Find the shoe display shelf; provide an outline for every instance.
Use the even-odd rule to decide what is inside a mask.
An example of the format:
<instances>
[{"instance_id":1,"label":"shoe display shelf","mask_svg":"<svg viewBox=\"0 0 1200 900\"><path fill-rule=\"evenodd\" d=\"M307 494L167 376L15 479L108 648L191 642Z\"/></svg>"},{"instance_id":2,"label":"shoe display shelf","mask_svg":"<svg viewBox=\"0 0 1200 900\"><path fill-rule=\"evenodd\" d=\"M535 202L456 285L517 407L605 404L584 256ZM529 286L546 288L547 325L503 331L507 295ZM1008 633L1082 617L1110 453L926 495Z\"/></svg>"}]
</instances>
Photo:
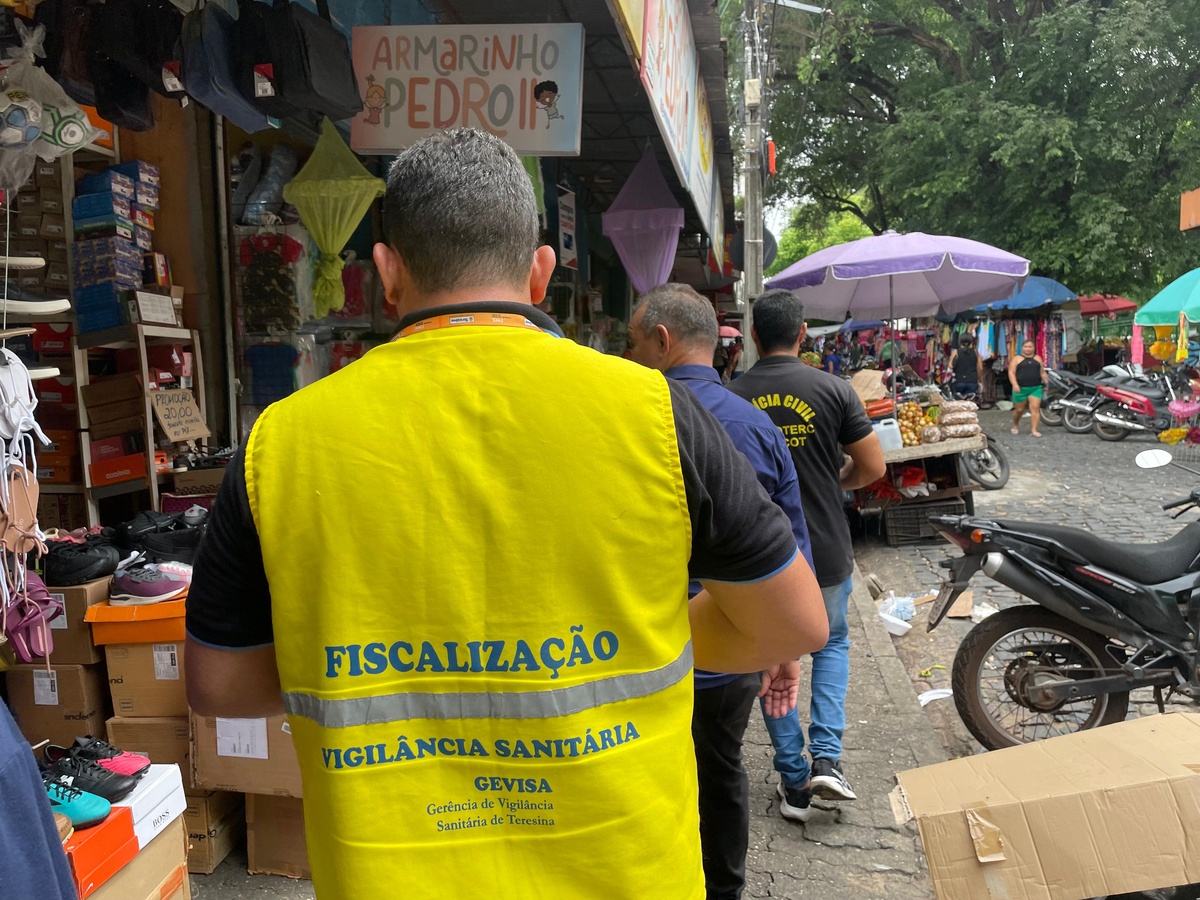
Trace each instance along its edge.
<instances>
[{"instance_id":1,"label":"shoe display shelf","mask_svg":"<svg viewBox=\"0 0 1200 900\"><path fill-rule=\"evenodd\" d=\"M90 460L91 448L87 410L82 398L82 388L89 384L88 353L94 349L134 349L137 353L142 386L152 383L147 348L158 345L181 345L191 350L193 370L192 387L201 419L206 419L204 367L198 330L163 325L134 324L75 336L74 373L79 399L79 410L83 459ZM144 407L144 442L146 457L146 476L109 485L92 485L89 467L84 465L84 487L87 499L89 524L99 524L98 502L109 498L142 490L149 491L150 509L160 510L160 489L172 475L157 472L154 456L157 446L151 392L146 389L143 393Z\"/></svg>"}]
</instances>

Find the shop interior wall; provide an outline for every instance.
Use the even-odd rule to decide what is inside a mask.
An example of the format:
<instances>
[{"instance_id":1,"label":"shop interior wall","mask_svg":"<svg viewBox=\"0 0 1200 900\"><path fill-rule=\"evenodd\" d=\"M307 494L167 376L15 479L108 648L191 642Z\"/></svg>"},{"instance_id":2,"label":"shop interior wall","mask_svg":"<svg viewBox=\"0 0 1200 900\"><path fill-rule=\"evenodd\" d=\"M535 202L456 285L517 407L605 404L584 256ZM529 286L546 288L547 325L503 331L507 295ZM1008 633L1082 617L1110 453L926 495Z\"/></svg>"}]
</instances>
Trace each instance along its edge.
<instances>
[{"instance_id":1,"label":"shop interior wall","mask_svg":"<svg viewBox=\"0 0 1200 900\"><path fill-rule=\"evenodd\" d=\"M161 209L156 221L155 248L169 257L174 283L185 288L184 313L186 327L199 330L204 354L208 423L214 434L230 439L226 432L229 413L225 380L228 367L223 337L224 319L218 256L212 140L214 117L194 102L186 106L154 95L156 127L148 132L121 131L120 144L122 160L143 160L161 168Z\"/></svg>"}]
</instances>

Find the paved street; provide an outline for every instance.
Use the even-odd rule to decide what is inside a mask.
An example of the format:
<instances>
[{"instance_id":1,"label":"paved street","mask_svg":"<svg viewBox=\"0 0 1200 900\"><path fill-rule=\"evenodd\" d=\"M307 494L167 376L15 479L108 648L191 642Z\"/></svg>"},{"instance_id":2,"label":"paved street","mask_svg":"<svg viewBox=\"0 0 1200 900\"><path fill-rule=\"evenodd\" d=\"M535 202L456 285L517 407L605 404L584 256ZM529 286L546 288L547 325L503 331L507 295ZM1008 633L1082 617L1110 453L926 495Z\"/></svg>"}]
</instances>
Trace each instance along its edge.
<instances>
[{"instance_id":1,"label":"paved street","mask_svg":"<svg viewBox=\"0 0 1200 900\"><path fill-rule=\"evenodd\" d=\"M1043 439L1029 437L1029 419L1023 420L1021 436L1010 435L1011 414L991 410L980 415L985 428L1007 450L1013 473L1008 486L999 492L976 491L976 514L1086 527L1099 535L1128 542L1153 542L1169 537L1190 520L1188 515L1176 522L1160 509L1163 502L1187 495L1197 480L1174 466L1145 471L1136 467L1133 459L1140 450L1162 446L1152 437L1131 437L1119 443L1105 443L1091 434L1073 435L1060 428L1043 427ZM859 540L856 553L861 571L877 573L886 587L901 595L937 587L943 579L939 561L958 552L944 542L892 548L871 533L875 526L868 525L868 537ZM950 667L958 645L973 625L969 619L947 619L932 635L926 632L928 605L918 607L911 632L894 642L916 691L950 686ZM959 720L951 699L932 702L925 710L949 756L959 756L978 752L980 748ZM1020 601L1015 593L979 575L973 581L975 602L986 601L1002 609ZM1156 711L1149 690L1135 693L1131 716ZM921 678L919 673L937 664L947 668L932 670L932 678Z\"/></svg>"}]
</instances>

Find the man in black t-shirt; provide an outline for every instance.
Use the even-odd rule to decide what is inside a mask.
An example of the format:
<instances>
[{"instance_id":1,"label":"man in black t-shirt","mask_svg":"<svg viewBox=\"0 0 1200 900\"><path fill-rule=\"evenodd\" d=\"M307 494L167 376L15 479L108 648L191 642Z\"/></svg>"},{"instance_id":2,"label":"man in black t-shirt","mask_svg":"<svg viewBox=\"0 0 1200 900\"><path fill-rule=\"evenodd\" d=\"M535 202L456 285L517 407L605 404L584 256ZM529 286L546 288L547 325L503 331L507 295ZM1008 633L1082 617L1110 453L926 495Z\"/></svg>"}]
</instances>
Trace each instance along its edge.
<instances>
[{"instance_id":1,"label":"man in black t-shirt","mask_svg":"<svg viewBox=\"0 0 1200 900\"><path fill-rule=\"evenodd\" d=\"M805 742L797 711L777 720L763 713L775 750L775 767L781 776L781 814L799 822L808 818L811 795L836 800L857 799L841 768L842 736L845 724L845 701L849 675L849 645L847 613L854 563L850 532L842 507L843 492L872 484L886 472L882 450L861 402L847 381L805 364L797 356L806 331L801 301L790 291L771 290L754 301L752 336L761 357L751 370L730 385L731 390L765 411L783 434L795 462L805 517L809 524L815 572L824 597L831 633L825 648L813 654L809 741L812 766L803 756Z\"/></svg>"}]
</instances>

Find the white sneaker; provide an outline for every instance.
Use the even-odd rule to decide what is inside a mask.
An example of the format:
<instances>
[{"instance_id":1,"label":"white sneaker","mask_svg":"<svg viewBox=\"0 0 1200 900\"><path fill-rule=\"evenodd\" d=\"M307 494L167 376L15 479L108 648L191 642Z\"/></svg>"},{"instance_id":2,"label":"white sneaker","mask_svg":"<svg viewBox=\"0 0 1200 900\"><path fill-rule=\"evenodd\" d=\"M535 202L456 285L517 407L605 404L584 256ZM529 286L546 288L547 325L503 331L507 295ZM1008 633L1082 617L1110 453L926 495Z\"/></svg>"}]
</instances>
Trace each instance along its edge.
<instances>
[{"instance_id":1,"label":"white sneaker","mask_svg":"<svg viewBox=\"0 0 1200 900\"><path fill-rule=\"evenodd\" d=\"M780 799L780 813L784 818L801 823L808 821L813 810L810 805L811 797L810 789L788 789L780 782L777 786L777 792Z\"/></svg>"}]
</instances>

